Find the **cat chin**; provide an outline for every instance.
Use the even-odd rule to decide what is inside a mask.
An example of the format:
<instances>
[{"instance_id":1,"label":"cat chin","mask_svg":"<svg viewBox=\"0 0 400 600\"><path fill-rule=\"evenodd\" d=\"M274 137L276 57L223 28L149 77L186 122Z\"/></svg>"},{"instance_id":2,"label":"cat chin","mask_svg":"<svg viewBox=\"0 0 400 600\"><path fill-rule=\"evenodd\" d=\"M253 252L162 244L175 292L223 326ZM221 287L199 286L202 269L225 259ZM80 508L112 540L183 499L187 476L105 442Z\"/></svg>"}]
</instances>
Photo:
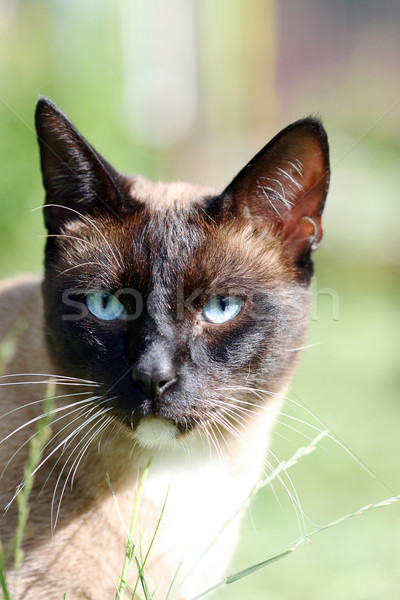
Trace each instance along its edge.
<instances>
[{"instance_id":1,"label":"cat chin","mask_svg":"<svg viewBox=\"0 0 400 600\"><path fill-rule=\"evenodd\" d=\"M135 432L135 437L141 446L150 449L157 449L161 450L167 448L173 448L177 445L178 428L171 420L159 417L145 417L140 420Z\"/></svg>"}]
</instances>

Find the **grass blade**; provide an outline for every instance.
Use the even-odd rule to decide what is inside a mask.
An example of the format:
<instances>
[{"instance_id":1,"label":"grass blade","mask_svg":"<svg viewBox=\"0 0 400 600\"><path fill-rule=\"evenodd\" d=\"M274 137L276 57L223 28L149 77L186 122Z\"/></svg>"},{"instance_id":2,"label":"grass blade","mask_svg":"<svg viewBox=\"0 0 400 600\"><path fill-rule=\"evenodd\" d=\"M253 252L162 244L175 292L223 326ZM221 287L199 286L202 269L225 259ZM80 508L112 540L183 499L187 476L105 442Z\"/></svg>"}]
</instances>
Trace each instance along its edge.
<instances>
[{"instance_id":1,"label":"grass blade","mask_svg":"<svg viewBox=\"0 0 400 600\"><path fill-rule=\"evenodd\" d=\"M133 539L135 529L142 495L143 485L148 475L152 459L150 458L144 470L137 491L132 515L129 532L127 530L127 543L122 571L120 578L120 583L114 600L124 600L125 594L127 576L132 564L133 560L136 559L135 552L135 546ZM108 474L107 475L107 482L117 507L118 513L122 521L122 519L113 489Z\"/></svg>"},{"instance_id":2,"label":"grass blade","mask_svg":"<svg viewBox=\"0 0 400 600\"><path fill-rule=\"evenodd\" d=\"M181 560L178 566L174 576L167 593L165 600L169 600L171 594L174 586L175 584L181 568L183 564L183 561Z\"/></svg>"},{"instance_id":3,"label":"grass blade","mask_svg":"<svg viewBox=\"0 0 400 600\"><path fill-rule=\"evenodd\" d=\"M142 577L143 579L144 568L148 558L155 539L158 532L159 528L165 509L168 497L169 492L169 488L168 488L159 518L153 535L148 549L144 560L140 568L138 578L136 582L132 596L132 600L134 600L135 595L139 579L143 585ZM146 600L147 600L147 596L144 588L144 592L146 596ZM147 591L149 594L148 588ZM147 584L146 587L147 589Z\"/></svg>"},{"instance_id":4,"label":"grass blade","mask_svg":"<svg viewBox=\"0 0 400 600\"><path fill-rule=\"evenodd\" d=\"M50 437L51 433L49 428L52 418L52 413L54 406L55 384L50 381L47 387L44 409L45 416L38 421L36 434L31 440L29 450L28 458L24 466L24 472L23 483L16 497L18 509L18 519L15 532L14 553L14 573L15 585L24 557L24 553L22 547L24 540L26 526L29 514L29 499L35 479L34 473L41 460L44 448Z\"/></svg>"},{"instance_id":5,"label":"grass blade","mask_svg":"<svg viewBox=\"0 0 400 600\"><path fill-rule=\"evenodd\" d=\"M191 600L198 600L204 597L221 586L234 583L275 562L282 559L296 551L298 547L302 545L307 540L312 537L349 519L370 511L397 503L400 499L400 494L374 504L369 504L358 509L316 529L311 532L306 536L298 540L294 543L286 546L277 553L263 561L250 566L229 576L222 581L209 588Z\"/></svg>"},{"instance_id":6,"label":"grass blade","mask_svg":"<svg viewBox=\"0 0 400 600\"><path fill-rule=\"evenodd\" d=\"M4 596L4 600L10 600L10 596L8 590L8 588L5 576L5 568L3 550L1 546L0 548L0 585Z\"/></svg>"}]
</instances>

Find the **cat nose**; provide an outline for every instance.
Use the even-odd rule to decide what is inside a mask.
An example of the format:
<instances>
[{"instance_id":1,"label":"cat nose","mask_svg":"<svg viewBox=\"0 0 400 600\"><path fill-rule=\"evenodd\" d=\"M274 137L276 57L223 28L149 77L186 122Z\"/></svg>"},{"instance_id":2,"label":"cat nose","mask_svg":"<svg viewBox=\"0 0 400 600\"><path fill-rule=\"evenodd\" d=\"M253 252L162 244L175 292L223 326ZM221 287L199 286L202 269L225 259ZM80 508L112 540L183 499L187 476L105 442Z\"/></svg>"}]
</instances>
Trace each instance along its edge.
<instances>
[{"instance_id":1,"label":"cat nose","mask_svg":"<svg viewBox=\"0 0 400 600\"><path fill-rule=\"evenodd\" d=\"M131 375L133 380L136 385L138 385L150 400L153 400L160 396L169 383L176 379L176 373L172 366L170 368L155 372L150 373L143 370L138 367L133 367Z\"/></svg>"}]
</instances>

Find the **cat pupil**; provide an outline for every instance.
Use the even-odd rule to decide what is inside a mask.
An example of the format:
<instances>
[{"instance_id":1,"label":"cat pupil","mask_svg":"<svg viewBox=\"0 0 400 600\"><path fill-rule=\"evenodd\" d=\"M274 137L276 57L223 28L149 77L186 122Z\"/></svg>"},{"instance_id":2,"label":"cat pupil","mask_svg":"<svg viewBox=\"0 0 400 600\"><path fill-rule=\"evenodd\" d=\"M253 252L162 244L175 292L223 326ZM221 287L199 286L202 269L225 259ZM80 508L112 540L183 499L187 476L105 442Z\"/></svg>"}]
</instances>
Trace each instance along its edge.
<instances>
[{"instance_id":1,"label":"cat pupil","mask_svg":"<svg viewBox=\"0 0 400 600\"><path fill-rule=\"evenodd\" d=\"M226 298L221 296L219 299L220 308L224 313L227 307L227 302Z\"/></svg>"},{"instance_id":2,"label":"cat pupil","mask_svg":"<svg viewBox=\"0 0 400 600\"><path fill-rule=\"evenodd\" d=\"M103 309L106 309L107 306L109 301L109 294L105 293L102 296L102 305Z\"/></svg>"}]
</instances>

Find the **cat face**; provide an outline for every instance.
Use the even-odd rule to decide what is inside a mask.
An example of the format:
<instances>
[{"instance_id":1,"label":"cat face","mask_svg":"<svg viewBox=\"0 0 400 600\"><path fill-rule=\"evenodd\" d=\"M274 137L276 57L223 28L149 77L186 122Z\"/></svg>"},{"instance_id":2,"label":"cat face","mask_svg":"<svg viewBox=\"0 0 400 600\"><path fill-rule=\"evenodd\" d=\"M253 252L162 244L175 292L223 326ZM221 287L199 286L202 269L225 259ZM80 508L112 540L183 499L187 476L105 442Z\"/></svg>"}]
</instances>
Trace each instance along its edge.
<instances>
[{"instance_id":1,"label":"cat face","mask_svg":"<svg viewBox=\"0 0 400 600\"><path fill-rule=\"evenodd\" d=\"M49 350L55 364L66 374L96 381L99 385L99 397L123 427L145 445L151 445L153 437L170 442L190 432L212 428L238 429L246 413L261 405L260 387L267 391L267 400L279 392L290 375L307 326L309 295L308 286L312 268L310 254L322 238L321 216L328 184L328 153L325 133L318 122L306 119L284 130L244 168L221 195L185 184L152 184L139 177L122 176L100 157L53 104L43 98L38 105L36 119L46 193L45 220L49 233L46 250L45 277L43 286Z\"/></svg>"}]
</instances>

